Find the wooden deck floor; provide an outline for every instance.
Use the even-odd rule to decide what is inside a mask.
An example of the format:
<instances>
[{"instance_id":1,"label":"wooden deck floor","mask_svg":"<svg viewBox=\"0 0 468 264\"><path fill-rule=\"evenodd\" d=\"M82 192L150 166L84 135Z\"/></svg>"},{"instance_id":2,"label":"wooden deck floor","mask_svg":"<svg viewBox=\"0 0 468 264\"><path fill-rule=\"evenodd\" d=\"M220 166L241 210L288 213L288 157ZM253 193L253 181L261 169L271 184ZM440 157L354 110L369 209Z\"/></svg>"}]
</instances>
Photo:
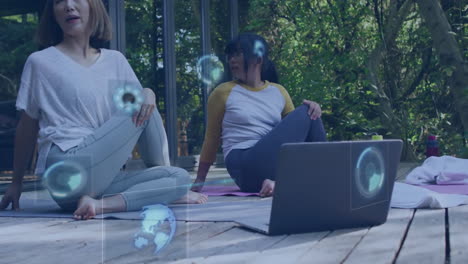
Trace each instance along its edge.
<instances>
[{"instance_id":1,"label":"wooden deck floor","mask_svg":"<svg viewBox=\"0 0 468 264\"><path fill-rule=\"evenodd\" d=\"M245 230L231 222L177 222L177 232L171 243L155 256L153 248L138 251L133 245L133 237L141 225L141 221L123 220L103 220L75 221L71 219L19 218L0 218L0 263L156 263L360 263L468 263L468 205L444 210L413 210L391 209L387 223L375 227L270 237ZM219 197L212 197L209 202L234 201L259 198ZM413 165L403 163L399 170L400 178L404 176ZM23 195L35 197L43 196L43 192L29 193ZM217 171L215 177L223 177L223 172Z\"/></svg>"}]
</instances>

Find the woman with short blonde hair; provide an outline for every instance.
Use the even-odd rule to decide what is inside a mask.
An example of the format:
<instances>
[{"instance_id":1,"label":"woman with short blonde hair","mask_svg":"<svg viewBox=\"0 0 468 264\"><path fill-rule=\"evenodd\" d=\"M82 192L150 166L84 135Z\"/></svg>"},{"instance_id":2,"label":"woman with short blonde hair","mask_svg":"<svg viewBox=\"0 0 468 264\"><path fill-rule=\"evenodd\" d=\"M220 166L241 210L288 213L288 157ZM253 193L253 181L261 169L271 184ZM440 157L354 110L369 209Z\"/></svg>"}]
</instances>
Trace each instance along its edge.
<instances>
[{"instance_id":1,"label":"woman with short blonde hair","mask_svg":"<svg viewBox=\"0 0 468 264\"><path fill-rule=\"evenodd\" d=\"M204 203L207 196L189 191L190 179L186 170L169 166L167 140L161 117L155 107L155 94L148 88L143 89L127 60L120 52L103 48L103 44L111 38L111 27L107 13L101 0L48 0L39 26L38 41L46 48L30 55L25 63L16 104L16 108L23 111L16 132L13 181L0 202L0 210L5 209L12 203L12 209L19 210L19 202L26 163L37 141L38 147L37 174L42 175L52 197L62 209L74 211L75 219L89 219L100 213L138 210L147 205L161 203ZM137 142L142 159L149 168L137 171L120 171ZM120 107L128 94L122 93L123 89L134 93L131 106L135 108L131 115L125 114ZM135 97L141 98L141 106L135 103Z\"/></svg>"},{"instance_id":2,"label":"woman with short blonde hair","mask_svg":"<svg viewBox=\"0 0 468 264\"><path fill-rule=\"evenodd\" d=\"M110 41L112 37L112 26L104 5L101 0L88 0L90 8L90 19L88 23L91 32L90 35L90 45L95 48L104 48L104 43ZM56 20L55 21L53 6L53 1L47 1L46 5L44 9L37 33L36 39L39 44L44 47L53 46L59 44L63 39L63 32Z\"/></svg>"}]
</instances>

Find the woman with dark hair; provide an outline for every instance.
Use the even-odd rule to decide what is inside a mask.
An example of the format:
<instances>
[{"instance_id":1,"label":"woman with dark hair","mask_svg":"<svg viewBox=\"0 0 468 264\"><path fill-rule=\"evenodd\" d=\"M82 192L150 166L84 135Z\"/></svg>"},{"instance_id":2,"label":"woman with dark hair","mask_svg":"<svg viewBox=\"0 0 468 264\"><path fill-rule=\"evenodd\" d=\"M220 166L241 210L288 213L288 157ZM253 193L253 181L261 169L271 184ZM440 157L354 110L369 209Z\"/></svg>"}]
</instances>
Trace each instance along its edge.
<instances>
[{"instance_id":1,"label":"woman with dark hair","mask_svg":"<svg viewBox=\"0 0 468 264\"><path fill-rule=\"evenodd\" d=\"M269 50L266 41L260 36L245 32L229 42L225 50L232 75L235 80L220 85L214 89L208 100L208 122L196 180L192 190L197 191L201 190L210 166L214 162L217 150L221 142L226 165L228 172L242 191L251 192L259 192L261 196L271 196L274 190L276 166L280 147L283 143L320 141L327 140L321 119L321 107L313 101L305 100L301 106L295 109L288 93L285 88L278 84L278 76L273 62L268 58Z\"/></svg>"},{"instance_id":2,"label":"woman with dark hair","mask_svg":"<svg viewBox=\"0 0 468 264\"><path fill-rule=\"evenodd\" d=\"M12 209L18 210L23 178L27 161L38 141L37 173L53 183L46 185L52 197L63 209L73 211L76 219L89 219L100 213L138 210L147 205L158 203L204 203L207 196L189 191L190 179L186 170L169 166L167 139L161 118L155 106L155 94L148 88L143 89L125 57L119 52L102 48L102 44L111 38L111 23L101 0L48 0L38 29L38 41L46 48L30 55L25 63L16 105L19 110L23 110L16 132L13 181L0 202L0 210L12 205ZM120 88L130 86L141 93L142 103L132 116L118 112L118 105L113 100ZM149 168L137 171L120 171L137 143L143 160Z\"/></svg>"}]
</instances>

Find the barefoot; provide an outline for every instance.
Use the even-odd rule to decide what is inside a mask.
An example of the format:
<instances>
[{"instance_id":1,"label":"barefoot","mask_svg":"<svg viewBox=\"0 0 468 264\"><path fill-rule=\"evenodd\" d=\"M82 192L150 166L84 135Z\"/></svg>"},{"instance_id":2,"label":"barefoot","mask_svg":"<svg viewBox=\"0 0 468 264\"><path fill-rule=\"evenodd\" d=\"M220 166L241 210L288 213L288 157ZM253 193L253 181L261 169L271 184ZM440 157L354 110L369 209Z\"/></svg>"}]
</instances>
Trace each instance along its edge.
<instances>
[{"instance_id":1,"label":"barefoot","mask_svg":"<svg viewBox=\"0 0 468 264\"><path fill-rule=\"evenodd\" d=\"M259 193L260 196L263 197L268 197L272 196L274 191L275 185L275 181L273 181L269 179L265 179L262 184L262 187Z\"/></svg>"},{"instance_id":2,"label":"barefoot","mask_svg":"<svg viewBox=\"0 0 468 264\"><path fill-rule=\"evenodd\" d=\"M184 196L177 200L171 203L176 204L201 204L206 203L208 199L207 195L191 191L187 191L189 192Z\"/></svg>"},{"instance_id":3,"label":"barefoot","mask_svg":"<svg viewBox=\"0 0 468 264\"><path fill-rule=\"evenodd\" d=\"M78 204L78 207L74 213L74 218L78 220L86 220L92 218L93 218L98 214L102 214L101 202L90 197L90 196L84 195L80 200Z\"/></svg>"},{"instance_id":4,"label":"barefoot","mask_svg":"<svg viewBox=\"0 0 468 264\"><path fill-rule=\"evenodd\" d=\"M126 203L122 195L115 195L111 196L98 200L94 199L87 195L85 195L79 200L78 207L74 214L75 219L82 220L86 220L94 217L99 214L117 212L121 212L126 211Z\"/></svg>"}]
</instances>

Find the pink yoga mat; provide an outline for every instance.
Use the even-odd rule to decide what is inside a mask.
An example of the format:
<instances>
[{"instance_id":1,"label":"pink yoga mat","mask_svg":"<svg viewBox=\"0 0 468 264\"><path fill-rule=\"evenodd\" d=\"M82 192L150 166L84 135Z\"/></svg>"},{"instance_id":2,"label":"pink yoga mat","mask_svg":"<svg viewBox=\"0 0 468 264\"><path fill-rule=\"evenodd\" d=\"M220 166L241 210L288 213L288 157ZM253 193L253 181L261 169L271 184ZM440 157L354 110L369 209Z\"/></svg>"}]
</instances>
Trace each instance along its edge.
<instances>
[{"instance_id":1,"label":"pink yoga mat","mask_svg":"<svg viewBox=\"0 0 468 264\"><path fill-rule=\"evenodd\" d=\"M239 196L243 197L250 196L259 196L259 193L253 193L241 192L239 188L236 186L213 186L207 185L209 186L204 186L201 192L209 196Z\"/></svg>"},{"instance_id":2,"label":"pink yoga mat","mask_svg":"<svg viewBox=\"0 0 468 264\"><path fill-rule=\"evenodd\" d=\"M468 185L419 185L417 186L422 187L439 193L452 194L457 194L468 195Z\"/></svg>"}]
</instances>

